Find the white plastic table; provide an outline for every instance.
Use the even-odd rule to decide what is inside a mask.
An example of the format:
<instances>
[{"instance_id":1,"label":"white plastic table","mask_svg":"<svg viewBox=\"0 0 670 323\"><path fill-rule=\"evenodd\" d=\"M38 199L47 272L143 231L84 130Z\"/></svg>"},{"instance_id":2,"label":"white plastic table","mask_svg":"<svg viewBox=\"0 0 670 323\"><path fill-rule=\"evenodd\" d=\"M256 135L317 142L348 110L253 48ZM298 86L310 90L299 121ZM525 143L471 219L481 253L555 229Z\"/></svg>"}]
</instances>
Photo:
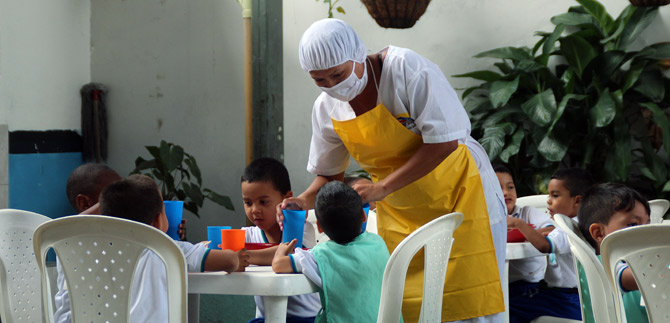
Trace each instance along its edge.
<instances>
[{"instance_id":1,"label":"white plastic table","mask_svg":"<svg viewBox=\"0 0 670 323\"><path fill-rule=\"evenodd\" d=\"M519 243L507 243L506 248L506 254L505 263L502 286L503 290L505 305L505 310L504 321L505 323L509 322L509 261L511 260L529 258L533 257L546 256L546 254L540 252L529 242L523 242Z\"/></svg>"},{"instance_id":2,"label":"white plastic table","mask_svg":"<svg viewBox=\"0 0 670 323\"><path fill-rule=\"evenodd\" d=\"M303 274L277 274L273 272L271 266L248 266L245 272L226 273L222 272L188 273L188 294L211 294L234 295L257 295L263 297L265 309L265 321L269 323L285 322L288 296L298 295L318 292L319 288L314 284ZM198 322L198 309L197 304L189 304L189 322ZM196 298L190 295L189 301Z\"/></svg>"}]
</instances>

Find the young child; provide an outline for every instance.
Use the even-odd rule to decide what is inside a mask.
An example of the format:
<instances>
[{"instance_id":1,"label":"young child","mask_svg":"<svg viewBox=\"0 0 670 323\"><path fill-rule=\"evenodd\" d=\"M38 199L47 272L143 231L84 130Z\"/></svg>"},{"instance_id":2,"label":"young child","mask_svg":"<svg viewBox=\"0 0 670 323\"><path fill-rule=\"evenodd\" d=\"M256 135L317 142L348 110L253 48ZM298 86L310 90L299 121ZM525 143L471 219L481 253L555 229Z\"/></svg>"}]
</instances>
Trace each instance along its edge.
<instances>
[{"instance_id":1,"label":"young child","mask_svg":"<svg viewBox=\"0 0 670 323\"><path fill-rule=\"evenodd\" d=\"M79 214L97 205L101 191L110 184L123 179L119 174L107 165L95 163L86 163L75 168L68 178L66 186L66 192L70 203L77 214ZM99 208L97 206L92 213L88 214L95 214L99 212Z\"/></svg>"},{"instance_id":2,"label":"young child","mask_svg":"<svg viewBox=\"0 0 670 323\"><path fill-rule=\"evenodd\" d=\"M504 197L508 215L507 219L508 229L518 229L523 234L524 232L544 230L552 230L554 225L549 215L532 206L528 206L520 207L516 205L517 194L511 171L505 166L498 164L494 164L493 168L499 180ZM515 297L523 295L523 291L537 288L538 282L543 279L546 267L546 258L542 257L533 257L531 258L512 260L509 264L509 297L510 307L524 306L522 298L521 302Z\"/></svg>"},{"instance_id":3,"label":"young child","mask_svg":"<svg viewBox=\"0 0 670 323\"><path fill-rule=\"evenodd\" d=\"M594 247L599 259L601 243L604 237L615 231L628 227L650 223L650 208L646 199L641 196L638 192L624 185L609 183L596 186L586 194L581 204L578 214L580 231L587 241ZM623 261L617 265L617 280L623 293L623 299L627 322L649 322L646 309L640 305L640 292L630 269Z\"/></svg>"},{"instance_id":4,"label":"young child","mask_svg":"<svg viewBox=\"0 0 670 323\"><path fill-rule=\"evenodd\" d=\"M151 178L143 175L132 175L127 178L108 185L103 191L100 198L100 209L102 214L131 220L153 226L166 233L168 226L161 194L157 185ZM140 257L134 274L130 310L130 322L167 322L167 295L165 271L163 263L157 255L147 249ZM244 250L236 252L228 250L212 250L201 244L192 244L188 242L176 241L185 255L188 271L243 271L248 264L249 257ZM55 296L56 312L54 316L56 322L71 322L69 297L67 288L61 288ZM59 271L59 282L63 277L63 272Z\"/></svg>"},{"instance_id":5,"label":"young child","mask_svg":"<svg viewBox=\"0 0 670 323\"><path fill-rule=\"evenodd\" d=\"M123 179L118 173L107 165L96 163L87 163L79 166L72 171L68 178L66 186L66 192L70 203L77 214L100 214L99 202L99 197L104 188L110 184ZM178 232L180 236L180 240L185 240L186 227L185 226L186 221L184 218L179 226Z\"/></svg>"},{"instance_id":6,"label":"young child","mask_svg":"<svg viewBox=\"0 0 670 323\"><path fill-rule=\"evenodd\" d=\"M282 163L272 158L261 158L254 161L247 166L241 178L241 189L246 217L257 226L246 227L246 243L280 243L282 238L282 232L276 219L276 207L286 198L292 196L291 186L288 171ZM313 322L315 317L321 308L318 293L308 294L288 297L287 322ZM260 265L271 265L277 247L261 250L252 250L248 252L250 256L250 263ZM303 247L310 248L314 246L315 236L314 229L306 222L303 238ZM251 321L255 323L264 322L264 304L261 297L255 295L255 300L257 307L257 318Z\"/></svg>"},{"instance_id":7,"label":"young child","mask_svg":"<svg viewBox=\"0 0 670 323\"><path fill-rule=\"evenodd\" d=\"M365 218L360 197L354 189L339 181L332 181L321 187L316 197L315 208L318 228L326 233L332 240L320 244L308 251L298 248L293 253L296 240L279 246L272 264L273 270L278 273L302 272L321 289L320 293L323 310L317 317L317 322L376 322L381 294L381 287L384 270L389 258L389 253L383 240L377 235L367 232L361 233L361 226Z\"/></svg>"},{"instance_id":8,"label":"young child","mask_svg":"<svg viewBox=\"0 0 670 323\"><path fill-rule=\"evenodd\" d=\"M523 229L520 225L520 230L531 244L542 253L550 253L544 278L538 283L537 288L529 288L514 292L521 293L515 307L510 301L510 322L528 322L540 316L552 316L577 320L581 320L581 306L577 286L577 276L574 269L574 264L566 233L562 230L557 228L548 233L540 233L534 230ZM549 197L547 202L549 211L551 216L558 213L572 218L576 217L583 195L593 184L593 178L587 170L575 168L557 170L552 176L548 185Z\"/></svg>"}]
</instances>

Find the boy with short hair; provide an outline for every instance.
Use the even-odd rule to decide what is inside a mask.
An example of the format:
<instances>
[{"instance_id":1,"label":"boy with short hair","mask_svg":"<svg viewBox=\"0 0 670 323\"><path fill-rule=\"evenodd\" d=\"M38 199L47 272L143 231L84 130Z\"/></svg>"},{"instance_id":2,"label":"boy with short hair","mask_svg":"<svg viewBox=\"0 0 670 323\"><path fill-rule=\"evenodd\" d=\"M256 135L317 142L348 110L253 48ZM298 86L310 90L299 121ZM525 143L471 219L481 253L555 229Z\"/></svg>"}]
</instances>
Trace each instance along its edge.
<instances>
[{"instance_id":1,"label":"boy with short hair","mask_svg":"<svg viewBox=\"0 0 670 323\"><path fill-rule=\"evenodd\" d=\"M384 271L389 258L389 252L382 238L369 232L361 232L361 227L365 219L365 213L362 208L362 200L354 189L339 181L332 181L321 187L316 196L315 207L318 228L329 236L331 240L318 245L309 251L297 247L293 255L296 240L280 245L272 262L273 270L278 273L302 272L321 289L320 293L323 310L316 318L316 322L376 322L381 294L381 287Z\"/></svg>"},{"instance_id":2,"label":"boy with short hair","mask_svg":"<svg viewBox=\"0 0 670 323\"><path fill-rule=\"evenodd\" d=\"M143 175L132 175L127 178L108 185L103 191L100 198L100 211L106 215L130 220L153 226L164 232L167 232L168 224L161 194L157 185L151 178ZM134 274L130 310L130 322L167 322L167 284L163 262L159 257L149 250L145 250L141 255ZM249 257L244 249L237 252L227 250L212 250L201 244L192 244L188 242L175 241L185 254L188 271L243 271L248 264ZM69 299L67 288L61 288L56 295L55 302L57 310L54 316L56 322L71 322L71 317ZM59 272L59 281L64 273Z\"/></svg>"},{"instance_id":3,"label":"boy with short hair","mask_svg":"<svg viewBox=\"0 0 670 323\"><path fill-rule=\"evenodd\" d=\"M554 225L549 215L532 206L528 206L520 207L516 205L517 197L516 187L510 170L505 166L498 164L493 164L493 168L499 180L505 201L508 215L507 220L508 229L517 229L525 236L529 231L552 230ZM522 307L525 306L523 292L537 287L538 282L543 279L547 263L545 257L533 257L524 259L511 260L509 264L509 298L510 308ZM517 299L520 295L521 299Z\"/></svg>"},{"instance_id":4,"label":"boy with short hair","mask_svg":"<svg viewBox=\"0 0 670 323\"><path fill-rule=\"evenodd\" d=\"M583 199L579 212L579 229L587 241L594 247L596 254L600 260L600 246L604 238L611 233L627 227L650 223L650 208L646 199L633 189L621 184L606 183L597 186L590 190ZM623 299L627 322L649 322L645 307L640 306L640 292L630 269L624 261L616 265L617 281L623 293Z\"/></svg>"},{"instance_id":5,"label":"boy with short hair","mask_svg":"<svg viewBox=\"0 0 670 323\"><path fill-rule=\"evenodd\" d=\"M545 253L550 253L544 279L539 282L537 288L529 288L520 292L524 295L519 300L524 304L514 308L510 307L510 322L529 322L540 316L552 316L577 320L581 320L581 306L577 286L577 276L575 272L573 259L566 233L558 227L545 235L535 231L527 230L524 234L530 243L539 251ZM570 168L557 170L552 176L548 186L549 196L547 203L550 215L562 214L576 220L578 210L584 194L594 183L592 176L588 171L577 168Z\"/></svg>"},{"instance_id":6,"label":"boy with short hair","mask_svg":"<svg viewBox=\"0 0 670 323\"><path fill-rule=\"evenodd\" d=\"M101 191L110 184L123 179L119 174L107 165L96 163L86 163L75 168L71 173L68 178L66 186L66 192L70 203L77 214L79 214L97 205ZM93 210L88 214L100 213L97 207Z\"/></svg>"},{"instance_id":7,"label":"boy with short hair","mask_svg":"<svg viewBox=\"0 0 670 323\"><path fill-rule=\"evenodd\" d=\"M255 226L246 227L245 242L250 243L281 243L282 233L276 218L276 207L286 198L292 196L291 185L288 171L282 163L272 158L260 158L250 163L245 169L241 179L241 189L246 216ZM288 297L287 316L287 323L312 322L321 308L318 293L307 294ZM249 250L250 264L265 265L271 265L277 246L260 250ZM310 224L306 223L303 235L303 246L309 248L314 246L315 237L314 230ZM249 322L258 323L264 322L264 305L262 297L254 296L257 307L257 318Z\"/></svg>"}]
</instances>

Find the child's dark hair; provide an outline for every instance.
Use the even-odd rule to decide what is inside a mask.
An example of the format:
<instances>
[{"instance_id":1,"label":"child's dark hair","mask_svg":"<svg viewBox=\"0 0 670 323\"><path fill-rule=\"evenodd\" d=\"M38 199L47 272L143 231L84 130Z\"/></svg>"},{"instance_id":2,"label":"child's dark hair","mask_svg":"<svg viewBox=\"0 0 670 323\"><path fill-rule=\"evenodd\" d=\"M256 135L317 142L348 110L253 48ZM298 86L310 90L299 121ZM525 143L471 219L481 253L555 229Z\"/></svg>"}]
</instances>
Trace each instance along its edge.
<instances>
[{"instance_id":1,"label":"child's dark hair","mask_svg":"<svg viewBox=\"0 0 670 323\"><path fill-rule=\"evenodd\" d=\"M100 198L100 212L105 215L131 220L151 225L155 219L157 215L161 213L163 209L163 201L157 185L154 180L147 176L136 174L117 182L111 184L104 189Z\"/></svg>"},{"instance_id":2,"label":"child's dark hair","mask_svg":"<svg viewBox=\"0 0 670 323\"><path fill-rule=\"evenodd\" d=\"M363 220L362 210L362 201L358 193L352 188L340 181L331 181L320 188L317 194L315 204L315 212L316 218L320 226L330 239L340 244L346 244L354 240L361 232Z\"/></svg>"},{"instance_id":3,"label":"child's dark hair","mask_svg":"<svg viewBox=\"0 0 670 323\"><path fill-rule=\"evenodd\" d=\"M106 165L97 163L86 163L75 168L69 176L66 185L66 191L69 202L74 209L78 211L84 211L82 210L77 210L76 197L79 193L87 196L91 196L100 192L101 188L101 179L103 175L111 174L118 175L113 169Z\"/></svg>"},{"instance_id":4,"label":"child's dark hair","mask_svg":"<svg viewBox=\"0 0 670 323\"><path fill-rule=\"evenodd\" d=\"M291 185L288 172L285 166L279 161L273 158L263 157L265 158L260 158L253 161L246 167L241 178L241 182L246 182L250 183L257 182L270 182L274 187L277 190L283 195L287 194L291 189Z\"/></svg>"},{"instance_id":5,"label":"child's dark hair","mask_svg":"<svg viewBox=\"0 0 670 323\"><path fill-rule=\"evenodd\" d=\"M501 164L492 164L493 169L495 173L504 173L508 174L513 177L513 175L510 169L507 167Z\"/></svg>"},{"instance_id":6,"label":"child's dark hair","mask_svg":"<svg viewBox=\"0 0 670 323\"><path fill-rule=\"evenodd\" d=\"M563 185L569 192L571 197L578 196L578 195L582 196L593 186L595 182L590 172L586 170L579 168L568 168L564 169L559 169L552 175L551 179L563 180Z\"/></svg>"},{"instance_id":7,"label":"child's dark hair","mask_svg":"<svg viewBox=\"0 0 670 323\"><path fill-rule=\"evenodd\" d=\"M604 183L593 187L585 194L580 204L577 217L579 218L578 226L582 234L595 249L596 243L590 235L589 228L593 223L604 224L608 224L613 215L617 212L622 211L630 211L635 207L635 203L641 203L644 207L647 213L650 214L650 208L648 202L643 196L633 189L625 185L612 183Z\"/></svg>"}]
</instances>

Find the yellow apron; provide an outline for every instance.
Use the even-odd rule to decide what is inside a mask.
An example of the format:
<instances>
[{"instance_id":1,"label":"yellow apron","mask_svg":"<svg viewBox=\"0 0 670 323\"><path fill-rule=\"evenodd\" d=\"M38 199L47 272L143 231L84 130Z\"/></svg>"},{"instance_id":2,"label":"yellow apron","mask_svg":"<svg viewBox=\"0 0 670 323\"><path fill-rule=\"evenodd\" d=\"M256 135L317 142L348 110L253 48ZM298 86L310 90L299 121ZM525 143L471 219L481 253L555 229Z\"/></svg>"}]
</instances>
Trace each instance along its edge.
<instances>
[{"instance_id":1,"label":"yellow apron","mask_svg":"<svg viewBox=\"0 0 670 323\"><path fill-rule=\"evenodd\" d=\"M504 304L494 246L492 239L486 202L479 172L475 162L466 146L460 145L443 162L427 175L391 194L377 203L378 231L385 241L390 252L409 234L432 219L451 212L462 212L466 218L454 234L455 239L448 265L443 298L442 321L453 321L488 315L504 311ZM353 119L344 121L332 120L335 130L350 153L360 166L370 174L374 182L381 180L400 167L413 155L422 144L422 138L402 125L383 105L379 104L373 109ZM410 264L406 280L402 311L405 322L415 322L419 319L423 285L423 250L414 257Z\"/></svg>"}]
</instances>

